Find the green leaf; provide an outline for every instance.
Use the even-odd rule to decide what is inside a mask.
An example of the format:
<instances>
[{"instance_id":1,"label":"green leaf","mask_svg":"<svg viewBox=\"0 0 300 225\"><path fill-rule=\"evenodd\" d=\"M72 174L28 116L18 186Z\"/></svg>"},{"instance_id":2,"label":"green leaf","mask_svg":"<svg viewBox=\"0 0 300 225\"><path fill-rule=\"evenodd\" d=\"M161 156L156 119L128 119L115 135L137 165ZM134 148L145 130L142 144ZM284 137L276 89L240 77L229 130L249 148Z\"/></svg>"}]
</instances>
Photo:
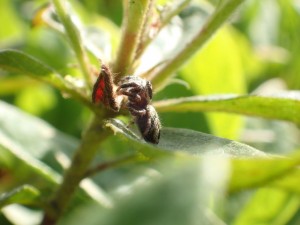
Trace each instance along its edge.
<instances>
[{"instance_id":1,"label":"green leaf","mask_svg":"<svg viewBox=\"0 0 300 225\"><path fill-rule=\"evenodd\" d=\"M151 224L160 225L180 225L209 224L219 224L220 220L217 215L218 207L215 207L214 203L218 204L223 198L225 194L224 187L226 180L223 175L227 173L225 169L218 173L211 173L208 177L206 168L198 159L194 160L181 160L180 162L168 159L160 163L163 174L153 170L148 172L152 176L146 175L142 176L138 184L126 185L126 195L116 201L115 207L109 210L102 210L96 206L88 206L83 209L80 214L74 214L60 224L70 224L75 225L80 224L80 218L87 218L86 223L90 225L99 224L99 221L107 225L116 225L120 224L133 225L147 225ZM223 166L215 163L207 166L211 169L213 165L217 171Z\"/></svg>"},{"instance_id":2,"label":"green leaf","mask_svg":"<svg viewBox=\"0 0 300 225\"><path fill-rule=\"evenodd\" d=\"M0 168L8 170L13 179L11 186L14 186L20 183L25 183L30 184L38 188L42 194L49 195L57 186L62 178L59 172L62 172L62 167L68 166L70 161L68 155L72 154L79 144L78 140L58 131L42 120L29 115L14 107L6 103L0 101L0 159ZM81 185L84 192L80 191L79 195L82 199L83 196L94 199L104 205L108 205L109 200L106 195L101 189L96 187L91 181L88 180Z\"/></svg>"},{"instance_id":3,"label":"green leaf","mask_svg":"<svg viewBox=\"0 0 300 225\"><path fill-rule=\"evenodd\" d=\"M35 87L40 84L39 82L28 77L22 76L11 76L10 78L6 77L0 80L0 95L2 96L9 95L13 93L17 93L19 91L24 88L33 87Z\"/></svg>"},{"instance_id":4,"label":"green leaf","mask_svg":"<svg viewBox=\"0 0 300 225\"><path fill-rule=\"evenodd\" d=\"M276 180L270 184L270 186L279 189L281 189L288 192L295 193L299 195L300 193L300 188L298 184L300 177L300 170L297 168L296 168L292 170L287 174Z\"/></svg>"},{"instance_id":5,"label":"green leaf","mask_svg":"<svg viewBox=\"0 0 300 225\"><path fill-rule=\"evenodd\" d=\"M247 48L243 44L242 39L233 28L228 26L220 30L201 52L197 53L184 67L181 72L181 75L189 84L194 93L199 94L228 93L237 93L241 94L246 92L246 85L244 76L245 70L243 66L243 60L241 52L241 49ZM223 85L225 81L227 85Z\"/></svg>"},{"instance_id":6,"label":"green leaf","mask_svg":"<svg viewBox=\"0 0 300 225\"><path fill-rule=\"evenodd\" d=\"M27 183L30 182L37 182L40 178L39 189L52 189L59 183L60 175L47 165L41 161L41 159L52 152L65 150L73 151L77 144L77 141L57 132L51 127L41 120L33 117L24 113L20 110L4 102L0 102L0 111L1 115L0 120L0 141L1 155L5 157L0 157L0 165L10 170L18 182L22 181Z\"/></svg>"},{"instance_id":7,"label":"green leaf","mask_svg":"<svg viewBox=\"0 0 300 225\"><path fill-rule=\"evenodd\" d=\"M196 131L186 129L172 128L163 128L161 131L161 137L158 145L143 144L145 143L142 139L139 134L136 134L127 128L125 124L118 120L109 120L106 126L112 129L116 133L120 134L134 141L135 145L140 147L141 151L145 151L145 149L152 149L158 156L157 149L161 150L164 152L182 152L193 155L199 155L203 154L216 155L227 156L225 155L236 156L246 156L250 157L257 156L266 156L266 154L256 149L244 144L234 141L227 139L221 138L207 134ZM136 145L137 142L140 145Z\"/></svg>"},{"instance_id":8,"label":"green leaf","mask_svg":"<svg viewBox=\"0 0 300 225\"><path fill-rule=\"evenodd\" d=\"M300 164L300 156L296 155L289 158L281 158L266 154L258 150L247 145L226 139L217 137L199 132L185 129L167 128L163 128L161 132L161 138L158 145L145 144L139 135L134 133L118 120L111 120L105 125L110 128L117 134L123 137L125 136L131 140L132 144L146 156L153 158L164 156L169 152L178 153L184 153L191 156L195 156L216 157L230 162L231 178L228 185L228 192L233 193L243 190L255 188L268 184L276 185L276 187L285 187L291 189L299 178L299 173L293 177L286 177ZM293 183L287 184L286 180L289 180ZM298 188L294 187L295 191L299 192Z\"/></svg>"},{"instance_id":9,"label":"green leaf","mask_svg":"<svg viewBox=\"0 0 300 225\"><path fill-rule=\"evenodd\" d=\"M300 161L300 156L299 154L289 158L274 157L266 158L260 158L238 159L232 159L231 165L232 169L232 176L229 187L229 192L234 193L243 190L251 188L260 187L269 184L273 184L273 182L280 182L281 179L288 175L299 165Z\"/></svg>"},{"instance_id":10,"label":"green leaf","mask_svg":"<svg viewBox=\"0 0 300 225\"><path fill-rule=\"evenodd\" d=\"M298 210L300 205L300 199L297 195L280 190L272 188L263 188L258 190L242 210L238 215L233 224L236 225L243 225L266 224L287 224Z\"/></svg>"},{"instance_id":11,"label":"green leaf","mask_svg":"<svg viewBox=\"0 0 300 225\"><path fill-rule=\"evenodd\" d=\"M23 185L9 192L5 193L0 196L0 208L10 204L15 204L15 203L27 205L35 205L39 203L39 200L40 194L39 190L34 187L30 185Z\"/></svg>"},{"instance_id":12,"label":"green leaf","mask_svg":"<svg viewBox=\"0 0 300 225\"><path fill-rule=\"evenodd\" d=\"M224 201L228 196L228 190L231 194L248 188L261 187L271 183L273 179L278 179L282 176L289 173L290 169L296 168L299 163L299 154L292 158L256 158L244 159L224 157L205 157L201 158L182 157L179 159L169 158L165 160L159 160L159 166L155 166L156 171L152 173L152 177L147 177L143 176L145 182L139 182L139 185L127 185L126 197L116 201L115 207L110 210L100 210L99 207L88 207L81 211L82 214L72 216L72 221L66 224L76 224L80 217L84 217L89 218L89 224L97 224L100 218L107 224L130 224L199 224L192 220L195 219L202 224L209 221L209 224L219 224L216 222L222 220L222 207L227 207ZM274 189L269 188L259 192L244 210L241 214L235 213L242 216L237 224L257 224L257 221L265 222L276 221L287 221L297 209L299 205L299 196ZM215 215L212 217L207 217L207 213ZM231 189L239 187L242 189ZM176 212L180 213L178 218Z\"/></svg>"},{"instance_id":13,"label":"green leaf","mask_svg":"<svg viewBox=\"0 0 300 225\"><path fill-rule=\"evenodd\" d=\"M159 112L182 112L191 111L195 112L206 111L225 112L242 114L243 115L261 117L269 119L283 120L293 122L300 126L300 92L296 91L290 91L285 93L269 96L243 95L245 96L229 95L196 96L176 99L165 100L156 102L153 104Z\"/></svg>"},{"instance_id":14,"label":"green leaf","mask_svg":"<svg viewBox=\"0 0 300 225\"><path fill-rule=\"evenodd\" d=\"M66 81L62 76L58 74L52 69L42 63L38 60L26 54L19 51L13 50L2 50L0 53L0 68L10 72L16 72L21 74L30 76L36 79L41 80L57 88L61 91L70 94L72 97L77 99L82 102L89 107L93 108L90 100L86 97L84 93L69 82Z\"/></svg>"},{"instance_id":15,"label":"green leaf","mask_svg":"<svg viewBox=\"0 0 300 225\"><path fill-rule=\"evenodd\" d=\"M245 69L242 51L248 47L240 36L234 29L227 26L222 29L217 33L203 50L195 55L181 71L181 76L189 83L192 90L196 95L204 94L225 93L235 93L242 94L246 92L246 86L244 74L245 74ZM212 133L219 136L236 139L240 133L240 129L243 124L241 117L234 115L222 114L208 114L207 117ZM232 124L229 126L225 126L228 124Z\"/></svg>"},{"instance_id":16,"label":"green leaf","mask_svg":"<svg viewBox=\"0 0 300 225\"><path fill-rule=\"evenodd\" d=\"M0 16L0 20L2 21L6 21L6 22L2 24L1 29L0 37L1 43L1 48L9 43L11 43L9 44L16 42L21 39L23 35L21 31L25 28L24 24L25 24L15 10L14 5L11 1L7 0L2 0L0 3L0 8L3 9Z\"/></svg>"},{"instance_id":17,"label":"green leaf","mask_svg":"<svg viewBox=\"0 0 300 225\"><path fill-rule=\"evenodd\" d=\"M38 60L22 52L15 50L2 50L0 53L0 68L4 70L30 76L33 78L44 81L51 84L56 87L64 91L64 81L62 77L55 72L55 71Z\"/></svg>"},{"instance_id":18,"label":"green leaf","mask_svg":"<svg viewBox=\"0 0 300 225\"><path fill-rule=\"evenodd\" d=\"M34 58L26 54L16 50L3 50L1 51L0 52L0 68L1 68L5 70L20 73L39 78L47 76L49 76L55 72L50 68L45 65L41 62Z\"/></svg>"}]
</instances>

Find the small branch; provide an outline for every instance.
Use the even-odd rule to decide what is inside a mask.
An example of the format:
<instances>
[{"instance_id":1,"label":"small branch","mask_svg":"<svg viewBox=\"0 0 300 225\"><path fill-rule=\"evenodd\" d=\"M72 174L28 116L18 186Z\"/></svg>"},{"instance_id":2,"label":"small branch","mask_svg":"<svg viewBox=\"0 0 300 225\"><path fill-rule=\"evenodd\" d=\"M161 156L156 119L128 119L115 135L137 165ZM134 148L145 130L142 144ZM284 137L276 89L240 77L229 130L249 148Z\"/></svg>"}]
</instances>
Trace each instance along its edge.
<instances>
[{"instance_id":1,"label":"small branch","mask_svg":"<svg viewBox=\"0 0 300 225\"><path fill-rule=\"evenodd\" d=\"M232 14L242 2L246 0L228 0L216 10L206 23L194 38L184 47L182 51L181 51L165 64L157 70L152 72L154 73L148 75L148 79L151 80L154 87L154 89L158 89L165 85L168 79L174 75L176 71L188 61L212 36L220 27Z\"/></svg>"},{"instance_id":2,"label":"small branch","mask_svg":"<svg viewBox=\"0 0 300 225\"><path fill-rule=\"evenodd\" d=\"M143 42L140 43L138 49L137 53L135 57L135 60L139 59L146 49L153 39L158 35L162 28L163 28L168 24L169 24L172 19L173 18L179 14L185 7L187 7L191 0L182 0L177 2L173 2L166 6L168 9L162 12L160 16L160 20L156 19L159 21L154 21L154 22L158 23L155 28L155 32L151 37L148 33L143 36ZM147 18L151 23L154 17L150 14L154 14L150 12L149 11ZM147 29L147 33L151 32L151 27Z\"/></svg>"},{"instance_id":3,"label":"small branch","mask_svg":"<svg viewBox=\"0 0 300 225\"><path fill-rule=\"evenodd\" d=\"M113 66L113 72L117 73L116 78L117 82L121 77L125 75L130 71L136 51L140 38L140 36L145 19L147 10L151 1L152 0L140 0L136 1L130 0L124 0L124 12L122 28L122 35L120 44L116 59Z\"/></svg>"},{"instance_id":4,"label":"small branch","mask_svg":"<svg viewBox=\"0 0 300 225\"><path fill-rule=\"evenodd\" d=\"M150 36L149 36L151 25L152 21L153 23L153 18L155 17L154 13L154 9L155 5L154 6L155 1L153 0L151 0L148 7L146 12L145 13L145 19L142 27L141 28L139 41L137 47L136 46L136 51L134 55L134 60L133 58L134 65L132 66L136 66L136 63L140 57L145 47L145 41L149 39ZM131 68L134 69L136 68Z\"/></svg>"},{"instance_id":5,"label":"small branch","mask_svg":"<svg viewBox=\"0 0 300 225\"><path fill-rule=\"evenodd\" d=\"M170 9L169 9L165 12L163 12L162 17L162 27L166 26L171 21L173 17L178 15L184 8L186 8L191 1L192 0L182 0L177 2L175 2L170 5Z\"/></svg>"},{"instance_id":6,"label":"small branch","mask_svg":"<svg viewBox=\"0 0 300 225\"><path fill-rule=\"evenodd\" d=\"M89 69L89 65L88 58L83 46L82 45L82 41L79 32L76 27L72 21L70 16L65 8L64 3L65 5L65 1L57 0L53 0L53 3L55 7L56 12L64 27L66 34L68 37L70 41L72 47L75 53L81 70L86 82L90 88L92 86L92 82L91 75Z\"/></svg>"},{"instance_id":7,"label":"small branch","mask_svg":"<svg viewBox=\"0 0 300 225\"><path fill-rule=\"evenodd\" d=\"M106 162L103 163L96 166L97 167L92 168L85 173L85 177L88 177L93 175L99 172L103 171L107 169L112 169L110 168L116 167L120 165L128 163L133 161L137 158L137 154L132 154L121 158Z\"/></svg>"},{"instance_id":8,"label":"small branch","mask_svg":"<svg viewBox=\"0 0 300 225\"><path fill-rule=\"evenodd\" d=\"M62 183L54 195L50 200L43 219L41 225L51 225L55 224L65 210L69 203L71 198L76 190L81 180L83 179L86 172L98 149L100 143L108 136L108 132L104 130L101 122L95 118L94 119L84 134L82 140L81 144L75 154L73 158L72 163L69 168L66 172L63 179Z\"/></svg>"}]
</instances>

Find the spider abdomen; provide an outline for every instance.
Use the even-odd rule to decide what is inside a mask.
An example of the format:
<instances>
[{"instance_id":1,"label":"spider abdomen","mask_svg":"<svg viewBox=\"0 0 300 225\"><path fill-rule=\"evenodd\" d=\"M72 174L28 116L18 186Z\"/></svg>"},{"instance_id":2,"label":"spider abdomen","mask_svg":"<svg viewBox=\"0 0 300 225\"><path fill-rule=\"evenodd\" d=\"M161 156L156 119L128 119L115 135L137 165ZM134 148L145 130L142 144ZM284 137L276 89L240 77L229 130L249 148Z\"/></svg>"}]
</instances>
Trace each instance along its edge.
<instances>
[{"instance_id":1,"label":"spider abdomen","mask_svg":"<svg viewBox=\"0 0 300 225\"><path fill-rule=\"evenodd\" d=\"M158 144L160 137L161 124L157 113L155 109L152 105L148 105L145 110L146 111L145 115L134 116L135 123L136 123L139 129L139 130L143 137L145 141L150 142L156 144Z\"/></svg>"}]
</instances>

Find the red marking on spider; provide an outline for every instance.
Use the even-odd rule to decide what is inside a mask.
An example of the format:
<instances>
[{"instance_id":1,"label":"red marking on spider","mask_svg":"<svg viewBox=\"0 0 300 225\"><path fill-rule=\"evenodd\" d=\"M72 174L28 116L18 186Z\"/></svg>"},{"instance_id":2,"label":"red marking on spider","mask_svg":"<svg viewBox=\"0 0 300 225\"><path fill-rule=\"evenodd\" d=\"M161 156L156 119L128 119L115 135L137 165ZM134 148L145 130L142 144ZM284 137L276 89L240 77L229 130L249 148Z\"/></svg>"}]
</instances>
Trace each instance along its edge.
<instances>
[{"instance_id":1,"label":"red marking on spider","mask_svg":"<svg viewBox=\"0 0 300 225\"><path fill-rule=\"evenodd\" d=\"M127 100L126 107L132 116L141 134L145 141L155 144L158 144L160 137L161 124L157 113L155 109L151 104L152 96L152 86L150 82L139 77L135 76L127 76L123 77L117 85L115 85L113 76L111 72L108 67L102 64L101 71L97 80L94 86L92 96L92 101L95 103L102 102L104 106L116 112L119 111L125 96Z\"/></svg>"},{"instance_id":2,"label":"red marking on spider","mask_svg":"<svg viewBox=\"0 0 300 225\"><path fill-rule=\"evenodd\" d=\"M92 98L93 103L97 103L101 102L104 103L104 90L105 86L104 77L100 72L100 74L95 84L94 83Z\"/></svg>"}]
</instances>

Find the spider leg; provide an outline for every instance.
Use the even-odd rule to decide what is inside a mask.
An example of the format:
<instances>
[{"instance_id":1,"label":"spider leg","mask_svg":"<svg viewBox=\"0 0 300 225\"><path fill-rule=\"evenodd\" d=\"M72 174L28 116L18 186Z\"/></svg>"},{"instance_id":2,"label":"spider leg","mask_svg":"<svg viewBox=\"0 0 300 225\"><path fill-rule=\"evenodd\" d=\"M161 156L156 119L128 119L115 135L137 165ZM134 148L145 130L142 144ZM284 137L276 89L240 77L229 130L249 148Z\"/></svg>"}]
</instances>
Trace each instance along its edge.
<instances>
[{"instance_id":1,"label":"spider leg","mask_svg":"<svg viewBox=\"0 0 300 225\"><path fill-rule=\"evenodd\" d=\"M137 93L141 91L143 89L139 86L133 86L135 87L131 86L125 87L122 85L118 87L116 91L117 93L126 92L130 92Z\"/></svg>"},{"instance_id":2,"label":"spider leg","mask_svg":"<svg viewBox=\"0 0 300 225\"><path fill-rule=\"evenodd\" d=\"M132 115L132 116L139 117L146 115L147 112L146 109L137 109L135 105L129 103L128 102L127 107L129 111Z\"/></svg>"},{"instance_id":3,"label":"spider leg","mask_svg":"<svg viewBox=\"0 0 300 225\"><path fill-rule=\"evenodd\" d=\"M123 89L119 91L118 94L120 94L128 96L129 101L133 102L137 102L141 101L141 97L140 95L136 93L132 93L130 89Z\"/></svg>"}]
</instances>

